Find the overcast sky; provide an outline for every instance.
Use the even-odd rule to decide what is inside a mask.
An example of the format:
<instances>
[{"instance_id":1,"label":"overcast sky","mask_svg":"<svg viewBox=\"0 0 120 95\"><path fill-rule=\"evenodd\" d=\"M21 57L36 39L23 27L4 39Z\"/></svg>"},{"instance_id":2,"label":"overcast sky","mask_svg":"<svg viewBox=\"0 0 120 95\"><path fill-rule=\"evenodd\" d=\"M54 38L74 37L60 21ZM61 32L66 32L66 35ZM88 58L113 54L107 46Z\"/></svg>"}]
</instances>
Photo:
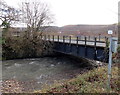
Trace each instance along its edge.
<instances>
[{"instance_id":1,"label":"overcast sky","mask_svg":"<svg viewBox=\"0 0 120 95\"><path fill-rule=\"evenodd\" d=\"M78 24L113 24L118 22L118 14L117 16L118 10L118 1L120 1L120 0L41 0L41 1L48 3L48 4L50 7L50 9L55 18L55 22L54 24L55 26L59 26ZM24 0L5 0L9 5L17 7L17 3L22 1L26 1ZM40 0L36 0L36 1L40 1ZM27 0L25 0L27 1L29 0ZM30 0L31 1L33 0Z\"/></svg>"}]
</instances>

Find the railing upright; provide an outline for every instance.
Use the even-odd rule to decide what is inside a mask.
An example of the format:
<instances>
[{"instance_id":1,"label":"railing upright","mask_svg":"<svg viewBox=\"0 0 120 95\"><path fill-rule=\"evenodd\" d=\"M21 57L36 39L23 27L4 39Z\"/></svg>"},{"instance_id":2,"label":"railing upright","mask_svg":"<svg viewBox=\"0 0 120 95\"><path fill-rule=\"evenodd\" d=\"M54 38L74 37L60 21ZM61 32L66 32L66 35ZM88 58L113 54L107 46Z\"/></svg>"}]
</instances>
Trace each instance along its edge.
<instances>
[{"instance_id":1,"label":"railing upright","mask_svg":"<svg viewBox=\"0 0 120 95\"><path fill-rule=\"evenodd\" d=\"M76 41L77 47L78 45L78 35Z\"/></svg>"},{"instance_id":2,"label":"railing upright","mask_svg":"<svg viewBox=\"0 0 120 95\"><path fill-rule=\"evenodd\" d=\"M69 36L69 44L71 44L71 36Z\"/></svg>"},{"instance_id":3,"label":"railing upright","mask_svg":"<svg viewBox=\"0 0 120 95\"><path fill-rule=\"evenodd\" d=\"M72 51L71 39L71 36L69 36L69 40L70 52Z\"/></svg>"},{"instance_id":4,"label":"railing upright","mask_svg":"<svg viewBox=\"0 0 120 95\"><path fill-rule=\"evenodd\" d=\"M63 36L63 43L65 43L65 36Z\"/></svg>"},{"instance_id":5,"label":"railing upright","mask_svg":"<svg viewBox=\"0 0 120 95\"><path fill-rule=\"evenodd\" d=\"M54 41L54 34L53 36L53 43Z\"/></svg>"},{"instance_id":6,"label":"railing upright","mask_svg":"<svg viewBox=\"0 0 120 95\"><path fill-rule=\"evenodd\" d=\"M87 44L87 37L85 35L85 48Z\"/></svg>"},{"instance_id":7,"label":"railing upright","mask_svg":"<svg viewBox=\"0 0 120 95\"><path fill-rule=\"evenodd\" d=\"M58 36L58 43L59 41L59 34Z\"/></svg>"},{"instance_id":8,"label":"railing upright","mask_svg":"<svg viewBox=\"0 0 120 95\"><path fill-rule=\"evenodd\" d=\"M86 36L84 37L85 41L85 56L87 56L87 46L86 48L87 44L87 40Z\"/></svg>"},{"instance_id":9,"label":"railing upright","mask_svg":"<svg viewBox=\"0 0 120 95\"><path fill-rule=\"evenodd\" d=\"M77 48L77 56L79 54L79 50L78 41L78 35L76 40Z\"/></svg>"},{"instance_id":10,"label":"railing upright","mask_svg":"<svg viewBox=\"0 0 120 95\"><path fill-rule=\"evenodd\" d=\"M94 45L94 59L96 59L97 53L96 48L96 44L97 38L95 36Z\"/></svg>"},{"instance_id":11,"label":"railing upright","mask_svg":"<svg viewBox=\"0 0 120 95\"><path fill-rule=\"evenodd\" d=\"M64 53L66 51L65 42L65 36L63 36L63 40L64 48Z\"/></svg>"}]
</instances>

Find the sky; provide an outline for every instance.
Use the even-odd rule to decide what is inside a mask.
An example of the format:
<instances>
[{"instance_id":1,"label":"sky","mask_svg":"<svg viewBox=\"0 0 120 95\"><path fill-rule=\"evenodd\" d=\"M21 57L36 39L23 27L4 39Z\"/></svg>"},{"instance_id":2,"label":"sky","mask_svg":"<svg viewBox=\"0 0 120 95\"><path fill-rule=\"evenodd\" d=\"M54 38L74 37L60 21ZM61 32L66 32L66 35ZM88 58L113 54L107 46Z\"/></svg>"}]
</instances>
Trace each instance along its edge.
<instances>
[{"instance_id":1,"label":"sky","mask_svg":"<svg viewBox=\"0 0 120 95\"><path fill-rule=\"evenodd\" d=\"M91 25L96 24L113 24L118 22L118 3L120 0L41 0L42 2L46 2L49 6L52 14L54 15L55 21L53 25L58 26L70 25L81 24L93 24ZM5 0L9 5L17 7L18 2L27 1L33 1L31 0ZM35 0L38 1L40 0Z\"/></svg>"}]
</instances>

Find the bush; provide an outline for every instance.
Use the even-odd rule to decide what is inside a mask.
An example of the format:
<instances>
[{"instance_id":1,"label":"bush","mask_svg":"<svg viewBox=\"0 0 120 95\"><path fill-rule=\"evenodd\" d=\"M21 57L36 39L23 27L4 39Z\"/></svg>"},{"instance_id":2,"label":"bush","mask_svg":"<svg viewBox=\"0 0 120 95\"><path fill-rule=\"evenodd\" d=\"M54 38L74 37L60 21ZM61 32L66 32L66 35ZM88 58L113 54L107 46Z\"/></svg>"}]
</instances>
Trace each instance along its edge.
<instances>
[{"instance_id":1,"label":"bush","mask_svg":"<svg viewBox=\"0 0 120 95\"><path fill-rule=\"evenodd\" d=\"M2 45L3 50L1 51L3 51L2 56L3 59L9 59L24 58L39 57L46 55L48 52L48 51L52 51L52 45L49 41L45 41L39 38L39 36L33 37L35 38L30 38L26 37L26 35L19 37L7 37L6 36L5 41Z\"/></svg>"},{"instance_id":2,"label":"bush","mask_svg":"<svg viewBox=\"0 0 120 95\"><path fill-rule=\"evenodd\" d=\"M120 53L120 47L119 45L117 49L118 53Z\"/></svg>"}]
</instances>

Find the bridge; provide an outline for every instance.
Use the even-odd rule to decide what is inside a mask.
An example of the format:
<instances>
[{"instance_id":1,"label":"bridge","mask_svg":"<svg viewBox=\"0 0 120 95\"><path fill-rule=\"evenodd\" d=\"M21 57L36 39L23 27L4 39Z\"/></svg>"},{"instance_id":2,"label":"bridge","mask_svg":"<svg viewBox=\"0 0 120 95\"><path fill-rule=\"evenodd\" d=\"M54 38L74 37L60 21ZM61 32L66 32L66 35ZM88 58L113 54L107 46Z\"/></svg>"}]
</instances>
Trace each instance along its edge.
<instances>
[{"instance_id":1,"label":"bridge","mask_svg":"<svg viewBox=\"0 0 120 95\"><path fill-rule=\"evenodd\" d=\"M56 35L58 36L52 35L42 35L41 38L47 41L50 41L54 43L54 48L53 48L55 52L57 52L71 55L79 57L87 58L89 59L96 60L104 62L108 62L108 52L105 51L108 51L107 45L108 41L108 38L106 37L98 37L82 36L64 36Z\"/></svg>"}]
</instances>

